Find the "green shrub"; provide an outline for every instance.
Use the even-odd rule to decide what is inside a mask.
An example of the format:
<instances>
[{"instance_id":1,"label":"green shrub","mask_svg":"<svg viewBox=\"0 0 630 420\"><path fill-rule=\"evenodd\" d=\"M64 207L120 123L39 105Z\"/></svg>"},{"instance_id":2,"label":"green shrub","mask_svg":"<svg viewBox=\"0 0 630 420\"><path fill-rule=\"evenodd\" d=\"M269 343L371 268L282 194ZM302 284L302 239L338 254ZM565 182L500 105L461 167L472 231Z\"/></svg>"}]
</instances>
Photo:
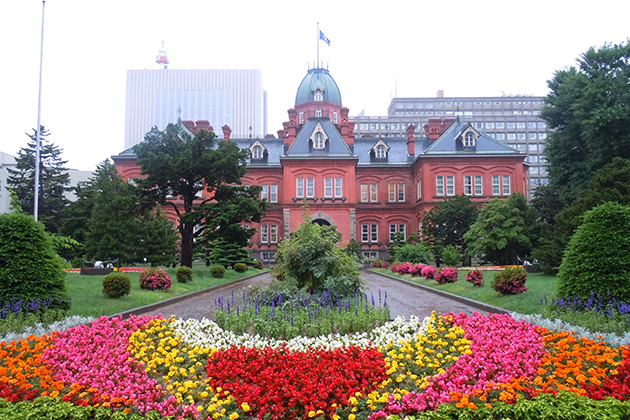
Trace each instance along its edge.
<instances>
[{"instance_id":1,"label":"green shrub","mask_svg":"<svg viewBox=\"0 0 630 420\"><path fill-rule=\"evenodd\" d=\"M255 259L252 264L252 266L256 269L263 269L264 267L263 261L258 259Z\"/></svg>"},{"instance_id":2,"label":"green shrub","mask_svg":"<svg viewBox=\"0 0 630 420\"><path fill-rule=\"evenodd\" d=\"M55 302L51 309L62 309L67 310L70 306L70 300L66 290L62 260L54 250L50 236L45 232L43 224L34 220L32 216L21 213L6 213L0 215L0 302L16 299L30 301L40 298L50 298Z\"/></svg>"},{"instance_id":3,"label":"green shrub","mask_svg":"<svg viewBox=\"0 0 630 420\"><path fill-rule=\"evenodd\" d=\"M155 290L159 289L166 290L170 288L172 284L172 282L165 270L156 268L149 268L142 271L139 276L140 286L142 289Z\"/></svg>"},{"instance_id":4,"label":"green shrub","mask_svg":"<svg viewBox=\"0 0 630 420\"><path fill-rule=\"evenodd\" d=\"M84 259L80 257L75 257L74 259L73 257L71 264L73 268L82 268Z\"/></svg>"},{"instance_id":5,"label":"green shrub","mask_svg":"<svg viewBox=\"0 0 630 420\"><path fill-rule=\"evenodd\" d=\"M525 285L527 278L527 272L521 267L514 268L507 268L495 274L493 279L492 286L493 289L503 295L519 294L527 291L527 287Z\"/></svg>"},{"instance_id":6,"label":"green shrub","mask_svg":"<svg viewBox=\"0 0 630 420\"><path fill-rule=\"evenodd\" d=\"M193 280L193 270L190 268L185 266L181 266L176 269L176 278L179 283L185 283L192 282Z\"/></svg>"},{"instance_id":7,"label":"green shrub","mask_svg":"<svg viewBox=\"0 0 630 420\"><path fill-rule=\"evenodd\" d=\"M129 294L131 289L131 285L130 278L128 274L123 272L112 272L104 277L102 282L103 284L103 294L109 298L116 299L125 296Z\"/></svg>"},{"instance_id":8,"label":"green shrub","mask_svg":"<svg viewBox=\"0 0 630 420\"><path fill-rule=\"evenodd\" d=\"M234 270L239 273L243 273L247 271L248 270L248 266L246 264L242 263L236 263L234 266Z\"/></svg>"},{"instance_id":9,"label":"green shrub","mask_svg":"<svg viewBox=\"0 0 630 420\"><path fill-rule=\"evenodd\" d=\"M442 258L446 266L453 267L457 265L460 261L460 253L458 248L452 245L448 245L443 249L442 254Z\"/></svg>"},{"instance_id":10,"label":"green shrub","mask_svg":"<svg viewBox=\"0 0 630 420\"><path fill-rule=\"evenodd\" d=\"M413 244L405 244L399 247L396 251L395 259L399 262L407 262L415 264L420 263L430 265L433 261L430 251L427 246L422 243L417 243Z\"/></svg>"},{"instance_id":11,"label":"green shrub","mask_svg":"<svg viewBox=\"0 0 630 420\"><path fill-rule=\"evenodd\" d=\"M597 295L606 295L626 302L630 302L630 207L608 202L585 213L583 224L578 227L575 233L571 238L565 252L563 260L558 273L560 297L590 296L592 292Z\"/></svg>"},{"instance_id":12,"label":"green shrub","mask_svg":"<svg viewBox=\"0 0 630 420\"><path fill-rule=\"evenodd\" d=\"M226 268L221 265L213 265L210 270L211 274L214 278L223 278L225 274Z\"/></svg>"}]
</instances>

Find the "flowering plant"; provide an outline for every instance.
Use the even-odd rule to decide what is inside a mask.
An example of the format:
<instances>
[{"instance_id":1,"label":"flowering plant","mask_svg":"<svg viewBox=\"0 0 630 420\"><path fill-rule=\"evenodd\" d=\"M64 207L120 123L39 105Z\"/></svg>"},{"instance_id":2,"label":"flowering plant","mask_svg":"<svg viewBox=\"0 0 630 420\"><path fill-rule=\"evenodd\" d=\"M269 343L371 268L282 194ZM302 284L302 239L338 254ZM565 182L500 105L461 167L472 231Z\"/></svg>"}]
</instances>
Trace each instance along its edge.
<instances>
[{"instance_id":1,"label":"flowering plant","mask_svg":"<svg viewBox=\"0 0 630 420\"><path fill-rule=\"evenodd\" d=\"M493 279L492 286L493 289L502 295L519 294L527 291L527 287L525 285L527 278L527 273L521 266L516 268L507 268L498 273L495 274Z\"/></svg>"},{"instance_id":2,"label":"flowering plant","mask_svg":"<svg viewBox=\"0 0 630 420\"><path fill-rule=\"evenodd\" d=\"M434 279L437 272L438 271L436 267L427 265L428 266L423 267L421 271L421 275L426 278L429 279Z\"/></svg>"},{"instance_id":3,"label":"flowering plant","mask_svg":"<svg viewBox=\"0 0 630 420\"><path fill-rule=\"evenodd\" d=\"M484 281L483 274L480 270L475 269L468 272L465 276L465 280L471 283L475 286L479 286L480 287L484 285Z\"/></svg>"},{"instance_id":4,"label":"flowering plant","mask_svg":"<svg viewBox=\"0 0 630 420\"><path fill-rule=\"evenodd\" d=\"M140 287L143 289L155 290L157 289L166 290L170 288L172 284L172 282L165 270L156 268L149 268L144 270L139 274Z\"/></svg>"},{"instance_id":5,"label":"flowering plant","mask_svg":"<svg viewBox=\"0 0 630 420\"><path fill-rule=\"evenodd\" d=\"M459 273L457 268L451 267L443 267L435 275L435 279L439 284L452 283L457 282Z\"/></svg>"}]
</instances>

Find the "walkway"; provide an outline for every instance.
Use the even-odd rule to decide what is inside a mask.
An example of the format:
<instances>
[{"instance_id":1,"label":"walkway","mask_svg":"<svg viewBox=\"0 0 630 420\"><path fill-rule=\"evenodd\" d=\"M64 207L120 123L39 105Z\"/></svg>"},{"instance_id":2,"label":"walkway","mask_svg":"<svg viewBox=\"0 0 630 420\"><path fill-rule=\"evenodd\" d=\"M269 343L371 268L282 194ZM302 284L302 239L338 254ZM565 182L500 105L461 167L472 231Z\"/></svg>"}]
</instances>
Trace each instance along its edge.
<instances>
[{"instance_id":1,"label":"walkway","mask_svg":"<svg viewBox=\"0 0 630 420\"><path fill-rule=\"evenodd\" d=\"M363 271L362 276L369 290L374 294L375 300L378 305L379 291L383 300L387 292L387 303L390 308L390 315L391 319L401 316L408 318L413 315L423 318L431 314L433 310L443 313L450 312L471 314L476 311L481 313L492 312L506 313L503 309L494 307L439 291L423 286L385 276L368 271ZM162 315L167 318L173 315L177 318L188 319L192 318L197 319L207 318L214 319L215 307L215 300L220 297L230 297L233 291L238 295L242 294L242 289L251 286L262 286L268 284L272 276L268 273L216 287L186 298L181 297L157 304L128 311L124 315L132 313L138 315Z\"/></svg>"}]
</instances>

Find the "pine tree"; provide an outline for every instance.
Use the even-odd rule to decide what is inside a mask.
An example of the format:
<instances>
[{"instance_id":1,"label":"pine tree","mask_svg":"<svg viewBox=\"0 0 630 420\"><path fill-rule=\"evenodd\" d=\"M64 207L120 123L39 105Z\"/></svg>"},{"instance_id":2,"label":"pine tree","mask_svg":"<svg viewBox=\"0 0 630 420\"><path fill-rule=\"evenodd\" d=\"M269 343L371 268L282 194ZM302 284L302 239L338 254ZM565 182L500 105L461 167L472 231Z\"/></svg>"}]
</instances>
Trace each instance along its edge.
<instances>
[{"instance_id":1,"label":"pine tree","mask_svg":"<svg viewBox=\"0 0 630 420\"><path fill-rule=\"evenodd\" d=\"M48 231L56 233L60 226L63 211L68 202L64 195L69 189L68 185L70 181L68 171L64 166L67 162L61 159L62 150L57 146L48 142L47 138L50 133L41 125L40 142L40 161L38 220L44 223ZM36 147L36 129L33 134L29 135L30 139L26 147L21 149L16 160L16 169L9 169L8 186L13 189L19 198L22 209L25 213L32 215L34 210L34 190Z\"/></svg>"}]
</instances>

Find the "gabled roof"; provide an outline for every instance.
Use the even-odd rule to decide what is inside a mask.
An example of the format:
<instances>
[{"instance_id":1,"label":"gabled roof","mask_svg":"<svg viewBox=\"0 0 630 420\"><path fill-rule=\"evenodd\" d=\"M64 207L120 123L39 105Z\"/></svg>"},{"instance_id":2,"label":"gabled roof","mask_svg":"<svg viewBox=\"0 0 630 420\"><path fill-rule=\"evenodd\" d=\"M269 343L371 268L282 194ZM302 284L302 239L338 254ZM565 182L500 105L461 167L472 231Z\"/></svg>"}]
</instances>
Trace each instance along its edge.
<instances>
[{"instance_id":1,"label":"gabled roof","mask_svg":"<svg viewBox=\"0 0 630 420\"><path fill-rule=\"evenodd\" d=\"M437 155L484 155L493 154L508 155L512 154L517 155L521 153L518 150L487 135L475 129L468 123L457 121L443 134L422 152L419 154L424 156ZM465 147L462 142L461 139L465 132L471 130L477 135L476 144L472 147Z\"/></svg>"},{"instance_id":2,"label":"gabled roof","mask_svg":"<svg viewBox=\"0 0 630 420\"><path fill-rule=\"evenodd\" d=\"M332 123L329 118L321 117L317 118L310 118L304 125L296 137L286 154L286 157L315 157L319 158L326 157L353 157L354 155L340 134ZM322 130L327 141L327 146L325 150L314 150L311 148L310 141L317 130Z\"/></svg>"}]
</instances>

